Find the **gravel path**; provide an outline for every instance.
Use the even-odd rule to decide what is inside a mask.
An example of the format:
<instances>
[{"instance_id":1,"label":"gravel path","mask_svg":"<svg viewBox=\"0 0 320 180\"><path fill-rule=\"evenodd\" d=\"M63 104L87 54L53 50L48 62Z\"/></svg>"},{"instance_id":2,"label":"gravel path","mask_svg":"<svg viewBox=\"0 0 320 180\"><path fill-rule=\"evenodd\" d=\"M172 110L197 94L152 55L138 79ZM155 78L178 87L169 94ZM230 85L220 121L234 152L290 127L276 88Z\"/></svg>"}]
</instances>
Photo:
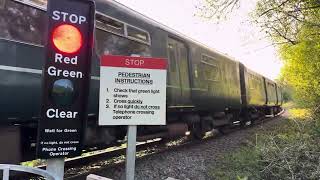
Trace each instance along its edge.
<instances>
[{"instance_id":1,"label":"gravel path","mask_svg":"<svg viewBox=\"0 0 320 180\"><path fill-rule=\"evenodd\" d=\"M226 135L211 139L200 144L193 145L180 148L175 151L168 151L163 153L150 156L136 161L136 180L163 180L170 177L182 180L205 180L210 179L207 173L210 168L216 164L218 164L217 159L222 154L233 151L247 143L249 138L254 136L255 132L263 129L267 130L284 122L286 114L282 115L284 116L268 120L260 124L250 128L241 129ZM95 173L96 174L105 177L111 178L115 180L120 180L125 179L125 171L124 167L117 167L119 168L103 169ZM80 180L80 178L76 179Z\"/></svg>"}]
</instances>

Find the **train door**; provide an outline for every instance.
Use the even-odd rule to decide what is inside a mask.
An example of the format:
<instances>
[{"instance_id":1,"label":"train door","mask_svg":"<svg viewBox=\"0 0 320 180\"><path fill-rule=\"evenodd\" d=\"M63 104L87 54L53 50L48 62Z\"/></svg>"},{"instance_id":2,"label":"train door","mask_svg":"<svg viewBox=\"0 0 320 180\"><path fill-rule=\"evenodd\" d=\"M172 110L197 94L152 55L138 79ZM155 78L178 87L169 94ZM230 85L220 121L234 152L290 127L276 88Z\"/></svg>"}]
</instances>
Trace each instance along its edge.
<instances>
[{"instance_id":1,"label":"train door","mask_svg":"<svg viewBox=\"0 0 320 180\"><path fill-rule=\"evenodd\" d=\"M186 46L182 43L176 40L169 38L168 43L169 65L169 69L168 78L169 86L167 87L171 88L172 95L176 95L174 97L170 96L172 101L169 105L179 106L190 105L191 101L190 85L189 76L188 55L188 51Z\"/></svg>"}]
</instances>

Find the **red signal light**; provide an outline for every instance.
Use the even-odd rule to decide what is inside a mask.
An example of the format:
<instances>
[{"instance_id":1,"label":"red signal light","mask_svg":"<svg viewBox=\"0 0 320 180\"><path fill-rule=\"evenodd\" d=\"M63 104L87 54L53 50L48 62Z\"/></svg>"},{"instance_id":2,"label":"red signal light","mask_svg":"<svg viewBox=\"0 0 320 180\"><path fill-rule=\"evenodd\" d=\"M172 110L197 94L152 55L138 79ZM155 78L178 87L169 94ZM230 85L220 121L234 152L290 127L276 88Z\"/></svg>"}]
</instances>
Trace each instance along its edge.
<instances>
[{"instance_id":1,"label":"red signal light","mask_svg":"<svg viewBox=\"0 0 320 180\"><path fill-rule=\"evenodd\" d=\"M80 31L75 27L71 25L65 24L64 24L55 28L52 35L52 41L56 48L62 52L67 53L74 53L78 51L81 48L82 44L82 36Z\"/></svg>"}]
</instances>

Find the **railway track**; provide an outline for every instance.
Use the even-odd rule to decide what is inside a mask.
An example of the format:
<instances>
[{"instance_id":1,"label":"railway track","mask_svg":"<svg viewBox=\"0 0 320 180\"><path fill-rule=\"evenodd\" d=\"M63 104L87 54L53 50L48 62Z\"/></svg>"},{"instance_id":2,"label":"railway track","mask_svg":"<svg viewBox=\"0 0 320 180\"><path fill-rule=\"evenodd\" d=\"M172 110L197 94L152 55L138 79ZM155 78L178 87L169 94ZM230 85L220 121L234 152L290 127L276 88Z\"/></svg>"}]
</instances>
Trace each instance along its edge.
<instances>
[{"instance_id":1,"label":"railway track","mask_svg":"<svg viewBox=\"0 0 320 180\"><path fill-rule=\"evenodd\" d=\"M159 154L163 152L173 150L177 150L180 148L185 148L188 146L195 145L199 143L204 143L202 142L213 138L212 134L211 137L209 134L209 136L203 139L203 141L191 141L189 138L182 138L176 141L172 141L167 143L160 144L160 146L156 146L156 148L153 143L152 145L147 147L148 148L147 153L144 148L139 148L139 146L137 146L137 155L136 160L141 160L149 157L155 155ZM96 173L96 170L91 171L91 170L82 174L78 174L72 175L68 174L68 170L67 170L65 175L65 179L68 180L72 180L85 179L86 176L92 173ZM119 162L111 164L108 164L98 169L100 172L101 168L105 169L121 167L125 166L125 160L124 158L125 152L121 155L123 155L123 159ZM164 144L168 144L169 145L164 145ZM159 143L161 142L163 141L159 141ZM102 160L105 161L106 159Z\"/></svg>"},{"instance_id":2,"label":"railway track","mask_svg":"<svg viewBox=\"0 0 320 180\"><path fill-rule=\"evenodd\" d=\"M110 168L125 167L125 159L126 147L124 143L123 145L89 153L83 156L67 159L65 162L65 179L70 180L76 180L85 179L86 176L101 170L101 169L106 170ZM222 133L216 130L211 131L206 133L206 136L201 140L193 140L188 136L183 137L179 139L169 141L158 139L150 140L143 142L138 142L136 150L137 154L137 161L162 153L166 151L170 151L177 150L181 148L186 148L189 146L195 146L198 144L204 143L218 137L231 133L243 128L237 125L227 129ZM283 110L274 117L272 116L267 116L260 120L256 121L251 125L247 127L259 125L268 120L280 116L285 111ZM26 179L27 175L23 175L15 179ZM37 167L44 169L47 167L44 165Z\"/></svg>"},{"instance_id":3,"label":"railway track","mask_svg":"<svg viewBox=\"0 0 320 180\"><path fill-rule=\"evenodd\" d=\"M85 179L86 176L101 170L101 169L106 170L110 168L125 167L125 151L126 151L125 147L113 152L107 152L95 155L84 159L80 158L72 160L66 163L66 170L65 179L70 180L76 180ZM204 143L222 135L218 130L212 130L214 131L207 132L206 136L201 140L192 140L187 136L179 139L166 142L161 140L152 141L148 142L144 142L143 144L137 145L137 161L162 153L166 151L177 150L181 148L186 148L189 146L196 146L197 144ZM253 126L259 125L266 121L279 116L284 113L284 110L274 116L267 116L260 120L254 122ZM222 134L228 134L240 129L240 126L233 126ZM80 169L85 172L79 174L79 172L75 166L79 167L79 165L87 165L84 169ZM93 161L107 162L111 162L106 164L97 162L98 163L93 163ZM118 160L112 161L112 158L116 158ZM90 163L93 168L90 169ZM118 159L121 155L121 160ZM70 172L70 171L77 172L75 173Z\"/></svg>"}]
</instances>

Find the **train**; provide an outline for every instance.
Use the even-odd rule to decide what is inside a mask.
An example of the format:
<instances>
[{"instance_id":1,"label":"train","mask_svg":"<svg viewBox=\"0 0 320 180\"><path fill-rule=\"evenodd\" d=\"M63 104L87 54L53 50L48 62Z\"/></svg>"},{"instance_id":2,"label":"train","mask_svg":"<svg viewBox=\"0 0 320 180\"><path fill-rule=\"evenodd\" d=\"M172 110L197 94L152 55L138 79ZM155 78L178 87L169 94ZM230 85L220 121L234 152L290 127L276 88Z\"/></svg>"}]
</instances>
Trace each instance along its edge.
<instances>
[{"instance_id":1,"label":"train","mask_svg":"<svg viewBox=\"0 0 320 180\"><path fill-rule=\"evenodd\" d=\"M281 87L275 82L249 69L245 65L226 55L210 48L115 1L107 0L96 0L95 35L94 53L92 58L87 123L85 134L85 148L88 149L108 147L121 142L126 138L127 126L98 126L100 57L106 54L132 56L155 57L168 59L166 95L166 125L160 126L138 126L138 141L156 138L171 138L183 136L189 131L189 136L200 139L213 128L221 130L227 127L238 125L245 126L266 115L274 115L280 112L283 100ZM35 158L37 127L40 118L42 70L45 60L44 51L46 19L46 0L0 0L0 130L0 142L3 146L0 151L0 163L17 163Z\"/></svg>"}]
</instances>

